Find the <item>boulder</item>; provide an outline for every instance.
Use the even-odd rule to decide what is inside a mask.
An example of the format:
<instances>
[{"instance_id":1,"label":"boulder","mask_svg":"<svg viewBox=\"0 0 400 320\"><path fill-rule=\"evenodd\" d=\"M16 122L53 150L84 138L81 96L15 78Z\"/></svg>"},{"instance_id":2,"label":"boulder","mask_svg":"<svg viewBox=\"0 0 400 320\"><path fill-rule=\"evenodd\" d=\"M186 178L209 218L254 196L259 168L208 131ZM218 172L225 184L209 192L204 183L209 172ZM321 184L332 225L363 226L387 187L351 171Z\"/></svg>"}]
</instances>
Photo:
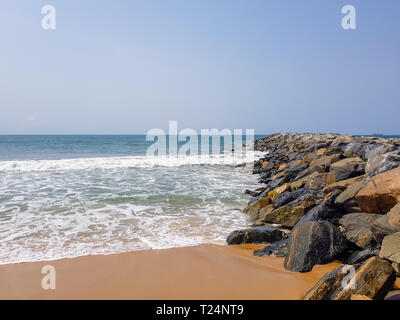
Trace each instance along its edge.
<instances>
[{"instance_id":1,"label":"boulder","mask_svg":"<svg viewBox=\"0 0 400 320\"><path fill-rule=\"evenodd\" d=\"M246 214L250 216L250 220L253 221L257 220L260 210L265 207L271 203L271 199L268 197L264 197L248 205L243 211Z\"/></svg>"},{"instance_id":2,"label":"boulder","mask_svg":"<svg viewBox=\"0 0 400 320\"><path fill-rule=\"evenodd\" d=\"M309 290L303 298L305 300L351 300L352 296L364 296L374 300L383 299L389 291L394 283L395 277L394 271L389 262L375 257L371 257L361 265L355 265L353 270L355 271L354 278L351 277L352 266L347 265L343 265L328 273L321 278L314 287Z\"/></svg>"},{"instance_id":3,"label":"boulder","mask_svg":"<svg viewBox=\"0 0 400 320\"><path fill-rule=\"evenodd\" d=\"M368 248L361 251L357 251L352 254L346 259L346 263L350 265L352 265L360 263L374 256L378 256L379 254L379 249L375 249L373 250L369 248Z\"/></svg>"},{"instance_id":4,"label":"boulder","mask_svg":"<svg viewBox=\"0 0 400 320\"><path fill-rule=\"evenodd\" d=\"M384 237L380 253L380 257L391 261L396 263L400 263L400 232L396 232L398 233L391 234Z\"/></svg>"},{"instance_id":5,"label":"boulder","mask_svg":"<svg viewBox=\"0 0 400 320\"><path fill-rule=\"evenodd\" d=\"M365 171L370 174L375 175L391 170L400 166L400 156L398 151L394 152L390 152L384 153L384 147L376 148L369 156L366 166Z\"/></svg>"},{"instance_id":6,"label":"boulder","mask_svg":"<svg viewBox=\"0 0 400 320\"><path fill-rule=\"evenodd\" d=\"M310 174L300 179L296 180L295 181L291 183L291 190L293 191L301 188L304 187L304 186L309 179L313 177L318 175L318 172L315 172L315 171Z\"/></svg>"},{"instance_id":7,"label":"boulder","mask_svg":"<svg viewBox=\"0 0 400 320\"><path fill-rule=\"evenodd\" d=\"M352 213L344 215L339 221L339 223L345 230L344 234L347 239L361 248L365 248L370 245L370 244L373 239L373 234L371 229L376 220L381 217L381 215L368 213L358 212L360 213Z\"/></svg>"},{"instance_id":8,"label":"boulder","mask_svg":"<svg viewBox=\"0 0 400 320\"><path fill-rule=\"evenodd\" d=\"M336 181L344 180L347 179L362 175L366 172L364 171L365 167L365 163L362 159L358 157L353 157L355 158L346 158L341 160L334 163L330 166L330 171L335 177Z\"/></svg>"},{"instance_id":9,"label":"boulder","mask_svg":"<svg viewBox=\"0 0 400 320\"><path fill-rule=\"evenodd\" d=\"M281 240L286 237L285 232L276 228L267 226L261 226L257 227L249 228L247 229L237 230L230 233L226 240L229 245L251 243L270 243Z\"/></svg>"},{"instance_id":10,"label":"boulder","mask_svg":"<svg viewBox=\"0 0 400 320\"><path fill-rule=\"evenodd\" d=\"M379 244L381 244L384 238L388 235L398 232L400 232L400 228L398 227L392 226L389 222L388 216L386 215L380 217L380 218L376 220L371 228L371 230L374 236L375 241Z\"/></svg>"},{"instance_id":11,"label":"boulder","mask_svg":"<svg viewBox=\"0 0 400 320\"><path fill-rule=\"evenodd\" d=\"M362 188L364 184L364 180L361 180L348 186L336 199L335 201L335 205L340 208L346 212L354 212L361 211L355 199L355 197L357 194Z\"/></svg>"},{"instance_id":12,"label":"boulder","mask_svg":"<svg viewBox=\"0 0 400 320\"><path fill-rule=\"evenodd\" d=\"M317 264L325 264L330 262L345 250L348 244L346 240L337 227L330 223L325 221L318 222L314 221L310 221L302 224L291 232L289 239L289 247L288 254L285 259L284 265L287 270L298 272L306 272L312 270L313 266Z\"/></svg>"},{"instance_id":13,"label":"boulder","mask_svg":"<svg viewBox=\"0 0 400 320\"><path fill-rule=\"evenodd\" d=\"M389 223L393 226L398 227L400 228L400 203L397 203L387 214L387 215L389 219Z\"/></svg>"},{"instance_id":14,"label":"boulder","mask_svg":"<svg viewBox=\"0 0 400 320\"><path fill-rule=\"evenodd\" d=\"M328 171L331 164L332 164L340 160L341 159L341 155L339 154L335 154L331 155L328 155L322 156L318 158L313 160L310 164L310 168L316 167L316 166L324 168L325 171Z\"/></svg>"},{"instance_id":15,"label":"boulder","mask_svg":"<svg viewBox=\"0 0 400 320\"><path fill-rule=\"evenodd\" d=\"M316 155L319 156L325 155L326 151L327 153L327 148L321 148L317 150Z\"/></svg>"},{"instance_id":16,"label":"boulder","mask_svg":"<svg viewBox=\"0 0 400 320\"><path fill-rule=\"evenodd\" d=\"M282 240L278 241L271 244L262 249L256 250L253 252L254 256L258 256L261 257L268 256L272 255L278 257L284 257L287 255L288 249L288 242L287 238Z\"/></svg>"},{"instance_id":17,"label":"boulder","mask_svg":"<svg viewBox=\"0 0 400 320\"><path fill-rule=\"evenodd\" d=\"M325 169L321 168L323 167L313 166L315 167L308 167L304 169L297 174L295 178L295 180L299 180L310 175L311 174L315 172L320 173L325 173Z\"/></svg>"},{"instance_id":18,"label":"boulder","mask_svg":"<svg viewBox=\"0 0 400 320\"><path fill-rule=\"evenodd\" d=\"M294 191L293 192L287 191L281 194L273 200L273 204L279 207L283 206L302 196L311 192L307 190L302 188Z\"/></svg>"},{"instance_id":19,"label":"boulder","mask_svg":"<svg viewBox=\"0 0 400 320\"><path fill-rule=\"evenodd\" d=\"M286 183L276 188L268 193L268 197L272 200L276 199L279 195L288 190L290 190L291 186L291 184L290 183Z\"/></svg>"},{"instance_id":20,"label":"boulder","mask_svg":"<svg viewBox=\"0 0 400 320\"><path fill-rule=\"evenodd\" d=\"M285 205L285 206L272 210L271 212L263 216L263 222L276 223L288 227L293 227L301 218L309 210L315 205L315 201L305 201L300 204L296 206Z\"/></svg>"},{"instance_id":21,"label":"boulder","mask_svg":"<svg viewBox=\"0 0 400 320\"><path fill-rule=\"evenodd\" d=\"M311 190L320 190L327 186L328 185L335 182L335 177L330 173L322 173L309 177L306 182L305 187L305 188Z\"/></svg>"},{"instance_id":22,"label":"boulder","mask_svg":"<svg viewBox=\"0 0 400 320\"><path fill-rule=\"evenodd\" d=\"M328 194L336 190L344 191L347 187L351 185L364 179L365 179L365 175L361 175L363 176L359 176L352 178L339 181L338 181L327 186L323 189L324 194Z\"/></svg>"},{"instance_id":23,"label":"boulder","mask_svg":"<svg viewBox=\"0 0 400 320\"><path fill-rule=\"evenodd\" d=\"M400 196L400 167L377 175L373 178L357 193L356 200L362 211L367 212L382 213L382 214L386 213L399 202Z\"/></svg>"},{"instance_id":24,"label":"boulder","mask_svg":"<svg viewBox=\"0 0 400 320\"><path fill-rule=\"evenodd\" d=\"M336 191L331 194L328 198L318 205L307 212L294 227L295 228L308 221L321 221L325 220L331 222L335 222L343 215L334 205L334 201L340 191Z\"/></svg>"},{"instance_id":25,"label":"boulder","mask_svg":"<svg viewBox=\"0 0 400 320\"><path fill-rule=\"evenodd\" d=\"M393 290L389 292L388 293L385 297L384 300L400 300L400 290Z\"/></svg>"}]
</instances>

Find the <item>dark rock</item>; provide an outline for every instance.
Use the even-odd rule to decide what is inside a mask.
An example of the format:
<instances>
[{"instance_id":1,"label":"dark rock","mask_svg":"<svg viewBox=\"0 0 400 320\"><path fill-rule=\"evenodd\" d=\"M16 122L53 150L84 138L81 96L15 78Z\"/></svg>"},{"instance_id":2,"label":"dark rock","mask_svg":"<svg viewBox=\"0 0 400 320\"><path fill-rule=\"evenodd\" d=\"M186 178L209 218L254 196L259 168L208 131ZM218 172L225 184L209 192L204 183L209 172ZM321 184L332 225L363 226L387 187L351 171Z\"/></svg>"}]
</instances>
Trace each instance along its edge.
<instances>
[{"instance_id":1,"label":"dark rock","mask_svg":"<svg viewBox=\"0 0 400 320\"><path fill-rule=\"evenodd\" d=\"M284 239L279 241L278 241L271 244L262 249L256 250L253 252L254 256L257 256L261 257L273 255L277 257L284 257L287 255L288 249L288 239Z\"/></svg>"},{"instance_id":2,"label":"dark rock","mask_svg":"<svg viewBox=\"0 0 400 320\"><path fill-rule=\"evenodd\" d=\"M377 300L385 297L393 285L395 278L395 273L389 262L375 257L371 257L361 265L355 265L353 270L355 271L354 278L351 277L352 266L347 265L343 265L328 273L320 279L314 287L309 290L303 298L305 300L350 300L355 296L364 296L368 298Z\"/></svg>"},{"instance_id":3,"label":"dark rock","mask_svg":"<svg viewBox=\"0 0 400 320\"><path fill-rule=\"evenodd\" d=\"M273 201L274 204L279 207L283 206L305 194L309 193L310 192L304 189L299 189L292 192L288 191L287 191L281 194L276 198Z\"/></svg>"},{"instance_id":4,"label":"dark rock","mask_svg":"<svg viewBox=\"0 0 400 320\"><path fill-rule=\"evenodd\" d=\"M291 271L302 272L310 271L315 264L325 264L330 262L344 251L348 245L347 241L336 226L326 221L317 222L311 221L302 224L292 231L289 237L289 251L284 263L285 268Z\"/></svg>"},{"instance_id":5,"label":"dark rock","mask_svg":"<svg viewBox=\"0 0 400 320\"><path fill-rule=\"evenodd\" d=\"M260 226L258 227L249 228L247 229L237 230L230 233L227 239L227 243L230 245L236 244L255 243L270 243L281 240L286 237L286 233L276 228L271 227L267 226Z\"/></svg>"},{"instance_id":6,"label":"dark rock","mask_svg":"<svg viewBox=\"0 0 400 320\"><path fill-rule=\"evenodd\" d=\"M365 213L360 212L358 213L352 213L344 215L339 221L339 223L345 230L344 234L347 239L361 248L365 248L370 245L370 244L373 239L373 234L371 229L376 220L382 216L377 214Z\"/></svg>"},{"instance_id":7,"label":"dark rock","mask_svg":"<svg viewBox=\"0 0 400 320\"><path fill-rule=\"evenodd\" d=\"M389 219L387 215L384 215L377 219L371 228L371 230L374 236L375 241L379 244L381 244L385 236L398 232L400 232L400 228L393 226L389 223Z\"/></svg>"},{"instance_id":8,"label":"dark rock","mask_svg":"<svg viewBox=\"0 0 400 320\"><path fill-rule=\"evenodd\" d=\"M301 218L294 228L296 228L302 224L306 222L313 221L322 221L324 220L335 223L341 216L342 218L342 213L338 209L334 207L334 202L340 191L334 191L330 197L315 207L308 211L306 215Z\"/></svg>"},{"instance_id":9,"label":"dark rock","mask_svg":"<svg viewBox=\"0 0 400 320\"><path fill-rule=\"evenodd\" d=\"M350 265L360 263L370 258L371 257L380 255L379 254L379 250L377 249L373 250L369 248L368 248L361 251L357 251L352 254L347 258L346 263Z\"/></svg>"}]
</instances>

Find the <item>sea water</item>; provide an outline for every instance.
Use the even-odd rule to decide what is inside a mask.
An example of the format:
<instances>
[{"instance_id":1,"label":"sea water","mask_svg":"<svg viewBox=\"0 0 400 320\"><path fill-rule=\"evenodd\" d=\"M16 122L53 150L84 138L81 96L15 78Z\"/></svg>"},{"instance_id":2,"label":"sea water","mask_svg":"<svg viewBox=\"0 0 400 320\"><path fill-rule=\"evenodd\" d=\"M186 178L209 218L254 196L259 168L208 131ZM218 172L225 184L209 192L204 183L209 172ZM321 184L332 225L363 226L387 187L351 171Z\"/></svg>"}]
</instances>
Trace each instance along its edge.
<instances>
[{"instance_id":1,"label":"sea water","mask_svg":"<svg viewBox=\"0 0 400 320\"><path fill-rule=\"evenodd\" d=\"M0 264L20 262L49 260L95 254L109 254L136 250L169 248L207 243L223 244L230 231L249 225L242 210L250 198L242 192L247 188L255 188L258 177L250 174L251 170L216 161L210 162L208 156L181 156L171 162L163 156L146 157L146 151L153 142L147 141L144 135L122 136L0 136Z\"/></svg>"}]
</instances>

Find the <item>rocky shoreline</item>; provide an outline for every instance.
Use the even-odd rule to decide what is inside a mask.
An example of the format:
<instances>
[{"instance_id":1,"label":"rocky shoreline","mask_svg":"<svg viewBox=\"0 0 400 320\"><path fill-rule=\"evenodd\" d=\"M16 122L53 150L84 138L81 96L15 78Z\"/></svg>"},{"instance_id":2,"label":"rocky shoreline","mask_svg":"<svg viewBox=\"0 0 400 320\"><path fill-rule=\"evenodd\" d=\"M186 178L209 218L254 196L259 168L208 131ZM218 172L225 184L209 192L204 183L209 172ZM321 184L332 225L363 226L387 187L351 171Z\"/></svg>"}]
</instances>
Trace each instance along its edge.
<instances>
[{"instance_id":1,"label":"rocky shoreline","mask_svg":"<svg viewBox=\"0 0 400 320\"><path fill-rule=\"evenodd\" d=\"M267 256L272 255L285 258L284 266L287 270L295 272L309 272L315 265L338 261L344 264L327 274L303 297L307 300L322 299L342 300L373 299L395 299L400 297L400 139L390 139L333 134L312 134L278 133L256 141L254 150L266 152L265 156L254 163L253 173L259 175L260 186L254 190L246 190L252 197L244 211L254 226L247 229L234 231L227 238L228 244L258 243L269 243L266 247L254 252L254 256Z\"/></svg>"}]
</instances>

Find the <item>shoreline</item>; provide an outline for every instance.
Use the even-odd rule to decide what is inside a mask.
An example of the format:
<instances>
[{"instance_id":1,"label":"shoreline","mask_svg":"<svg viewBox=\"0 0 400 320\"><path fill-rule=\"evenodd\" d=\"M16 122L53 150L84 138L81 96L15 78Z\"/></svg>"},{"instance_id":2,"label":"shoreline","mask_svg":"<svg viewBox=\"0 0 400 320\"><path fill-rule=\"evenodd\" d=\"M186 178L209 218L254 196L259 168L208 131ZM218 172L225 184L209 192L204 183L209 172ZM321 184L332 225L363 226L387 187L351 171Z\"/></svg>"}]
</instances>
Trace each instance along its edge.
<instances>
[{"instance_id":1,"label":"shoreline","mask_svg":"<svg viewBox=\"0 0 400 320\"><path fill-rule=\"evenodd\" d=\"M210 300L223 299L278 299L300 299L319 279L322 275L338 266L336 262L322 266L315 266L311 272L302 274L286 271L283 266L283 259L274 257L261 258L253 256L253 251L266 245L240 245L236 246L203 244L196 246L157 250L147 250L107 255L94 255L50 261L0 265L0 299L170 299L206 299ZM47 275L40 272L45 265L54 266L56 271L56 290L44 290L41 285L43 277Z\"/></svg>"}]
</instances>

